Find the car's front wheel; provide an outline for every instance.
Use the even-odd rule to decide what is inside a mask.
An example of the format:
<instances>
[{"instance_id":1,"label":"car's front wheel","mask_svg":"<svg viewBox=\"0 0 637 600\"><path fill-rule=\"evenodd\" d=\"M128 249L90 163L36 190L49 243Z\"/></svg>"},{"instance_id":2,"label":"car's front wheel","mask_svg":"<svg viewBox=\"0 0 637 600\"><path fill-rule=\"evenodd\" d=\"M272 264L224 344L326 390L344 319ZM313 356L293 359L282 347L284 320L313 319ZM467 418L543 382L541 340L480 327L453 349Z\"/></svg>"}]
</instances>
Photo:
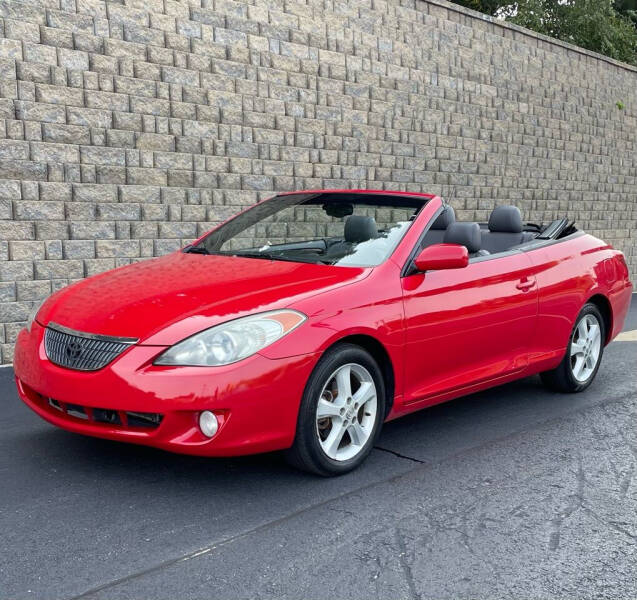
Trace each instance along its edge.
<instances>
[{"instance_id":1,"label":"car's front wheel","mask_svg":"<svg viewBox=\"0 0 637 600\"><path fill-rule=\"evenodd\" d=\"M565 356L560 364L556 369L541 373L541 377L544 384L551 389L562 392L580 392L587 388L595 378L601 362L606 336L605 323L600 311L597 306L588 302L582 309L577 318L573 328Z\"/></svg>"},{"instance_id":2,"label":"car's front wheel","mask_svg":"<svg viewBox=\"0 0 637 600\"><path fill-rule=\"evenodd\" d=\"M361 347L350 344L340 344L327 351L315 368L306 386L300 408L294 445L287 451L287 458L294 466L319 475L328 476L343 474L359 466L370 452L381 428L385 412L385 391L383 379L380 369L373 357Z\"/></svg>"}]
</instances>

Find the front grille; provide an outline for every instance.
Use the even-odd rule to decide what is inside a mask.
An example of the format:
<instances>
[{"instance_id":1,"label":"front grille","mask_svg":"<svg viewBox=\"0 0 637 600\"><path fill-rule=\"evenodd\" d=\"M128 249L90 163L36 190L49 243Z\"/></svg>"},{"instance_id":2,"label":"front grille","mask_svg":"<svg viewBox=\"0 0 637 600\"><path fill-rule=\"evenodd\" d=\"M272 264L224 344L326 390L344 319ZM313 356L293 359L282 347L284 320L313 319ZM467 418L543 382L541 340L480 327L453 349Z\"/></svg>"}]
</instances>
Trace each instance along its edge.
<instances>
[{"instance_id":1,"label":"front grille","mask_svg":"<svg viewBox=\"0 0 637 600\"><path fill-rule=\"evenodd\" d=\"M103 368L118 356L127 348L138 340L131 338L117 338L74 331L50 322L45 331L45 351L50 361L60 366L72 369L86 371L93 371Z\"/></svg>"},{"instance_id":2,"label":"front grille","mask_svg":"<svg viewBox=\"0 0 637 600\"><path fill-rule=\"evenodd\" d=\"M155 429L160 425L163 418L162 413L155 413L127 411L89 407L62 402L52 398L48 398L48 405L60 412L72 417L93 423L98 423L132 429Z\"/></svg>"}]
</instances>

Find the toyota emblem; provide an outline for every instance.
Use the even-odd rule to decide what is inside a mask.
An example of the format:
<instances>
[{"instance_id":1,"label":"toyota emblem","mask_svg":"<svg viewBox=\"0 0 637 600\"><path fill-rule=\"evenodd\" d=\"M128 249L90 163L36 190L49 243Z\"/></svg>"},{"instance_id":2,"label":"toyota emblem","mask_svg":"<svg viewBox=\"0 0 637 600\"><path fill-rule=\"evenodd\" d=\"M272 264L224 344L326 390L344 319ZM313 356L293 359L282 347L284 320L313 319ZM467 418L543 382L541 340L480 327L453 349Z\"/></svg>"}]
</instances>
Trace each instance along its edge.
<instances>
[{"instance_id":1,"label":"toyota emblem","mask_svg":"<svg viewBox=\"0 0 637 600\"><path fill-rule=\"evenodd\" d=\"M78 359L82 353L82 348L81 344L76 341L70 341L66 346L65 351L67 358L73 361Z\"/></svg>"}]
</instances>

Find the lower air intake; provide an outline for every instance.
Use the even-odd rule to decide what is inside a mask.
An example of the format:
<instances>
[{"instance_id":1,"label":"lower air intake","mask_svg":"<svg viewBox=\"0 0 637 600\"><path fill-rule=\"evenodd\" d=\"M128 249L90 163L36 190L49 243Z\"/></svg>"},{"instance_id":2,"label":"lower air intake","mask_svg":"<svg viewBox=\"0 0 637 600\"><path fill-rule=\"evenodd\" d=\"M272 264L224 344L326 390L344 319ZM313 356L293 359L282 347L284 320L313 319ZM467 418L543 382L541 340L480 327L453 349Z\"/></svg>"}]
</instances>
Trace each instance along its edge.
<instances>
[{"instance_id":1,"label":"lower air intake","mask_svg":"<svg viewBox=\"0 0 637 600\"><path fill-rule=\"evenodd\" d=\"M65 403L52 398L48 398L48 405L60 412L72 417L90 422L132 429L156 429L161 423L164 415L160 413L141 412L88 407L69 403Z\"/></svg>"}]
</instances>

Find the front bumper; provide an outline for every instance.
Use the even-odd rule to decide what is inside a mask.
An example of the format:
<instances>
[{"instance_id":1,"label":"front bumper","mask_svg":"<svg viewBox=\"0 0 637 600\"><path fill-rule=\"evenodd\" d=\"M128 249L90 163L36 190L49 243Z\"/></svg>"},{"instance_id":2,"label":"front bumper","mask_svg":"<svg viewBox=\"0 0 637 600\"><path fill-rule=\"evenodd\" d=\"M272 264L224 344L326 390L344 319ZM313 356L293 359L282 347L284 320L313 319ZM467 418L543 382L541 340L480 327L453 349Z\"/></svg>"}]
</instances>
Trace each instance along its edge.
<instances>
[{"instance_id":1,"label":"front bumper","mask_svg":"<svg viewBox=\"0 0 637 600\"><path fill-rule=\"evenodd\" d=\"M273 360L257 354L236 364L220 367L155 367L151 362L165 348L156 346L132 346L111 363L99 371L89 372L76 371L57 366L49 361L44 350L44 327L34 322L30 332L22 330L17 339L14 360L14 368L19 395L24 402L44 419L59 427L81 434L148 445L176 452L209 456L227 456L271 451L290 447L294 438L299 407L305 385L319 357L318 353ZM211 438L205 437L198 428L198 415L203 410L212 410L220 420L219 431ZM159 426L148 428L127 420L126 413L155 413L161 415ZM121 415L118 424L100 422L91 417L104 410ZM69 404L83 407L90 418L79 418L76 411L65 411Z\"/></svg>"}]
</instances>

